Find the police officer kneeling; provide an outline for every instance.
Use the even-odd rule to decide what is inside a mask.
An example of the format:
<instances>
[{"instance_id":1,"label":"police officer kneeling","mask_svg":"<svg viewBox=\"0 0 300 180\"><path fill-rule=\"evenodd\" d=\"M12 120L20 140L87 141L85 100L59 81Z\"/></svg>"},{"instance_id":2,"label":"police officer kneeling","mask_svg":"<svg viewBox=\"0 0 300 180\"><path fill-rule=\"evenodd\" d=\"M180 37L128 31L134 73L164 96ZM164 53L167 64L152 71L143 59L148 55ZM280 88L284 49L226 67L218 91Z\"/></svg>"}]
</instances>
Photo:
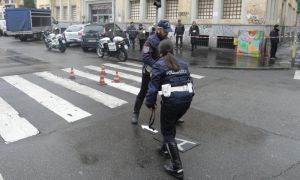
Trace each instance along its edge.
<instances>
[{"instance_id":1,"label":"police officer kneeling","mask_svg":"<svg viewBox=\"0 0 300 180\"><path fill-rule=\"evenodd\" d=\"M155 64L153 64L151 80L148 88L145 105L152 110L156 108L156 101L158 92L162 96L161 107L161 130L163 137L163 145L161 149L162 154L168 154L171 159L171 163L167 165L164 165L164 169L170 174L178 178L183 178L183 169L176 141L175 142L176 130L176 123L186 112L189 108L194 94L192 80L186 63L178 59L173 56L173 45L171 41L167 39L160 42L159 48L161 57Z\"/></svg>"}]
</instances>

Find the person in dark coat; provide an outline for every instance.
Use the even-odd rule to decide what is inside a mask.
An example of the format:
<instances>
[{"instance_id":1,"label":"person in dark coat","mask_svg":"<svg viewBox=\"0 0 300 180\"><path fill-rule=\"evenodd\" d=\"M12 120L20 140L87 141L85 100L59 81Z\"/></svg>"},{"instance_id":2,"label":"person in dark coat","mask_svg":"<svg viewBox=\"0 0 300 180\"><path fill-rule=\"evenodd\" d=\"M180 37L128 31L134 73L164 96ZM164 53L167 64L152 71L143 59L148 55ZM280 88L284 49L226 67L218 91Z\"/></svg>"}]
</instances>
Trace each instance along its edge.
<instances>
[{"instance_id":1,"label":"person in dark coat","mask_svg":"<svg viewBox=\"0 0 300 180\"><path fill-rule=\"evenodd\" d=\"M183 34L184 36L185 28L183 24L182 24L180 19L179 18L178 23L175 28L174 34L176 37L176 48L178 48L178 42L180 39L180 48L182 48Z\"/></svg>"},{"instance_id":2,"label":"person in dark coat","mask_svg":"<svg viewBox=\"0 0 300 180\"><path fill-rule=\"evenodd\" d=\"M197 43L199 36L199 28L195 21L194 22L193 20L192 25L189 30L189 34L191 37L192 52L194 49L195 48L197 48Z\"/></svg>"},{"instance_id":3,"label":"person in dark coat","mask_svg":"<svg viewBox=\"0 0 300 180\"><path fill-rule=\"evenodd\" d=\"M135 49L135 40L137 36L138 33L136 27L135 27L133 22L131 22L126 31L129 36L130 45L131 44L133 49Z\"/></svg>"},{"instance_id":4,"label":"person in dark coat","mask_svg":"<svg viewBox=\"0 0 300 180\"><path fill-rule=\"evenodd\" d=\"M143 28L143 24L139 24L138 35L139 43L140 47L140 51L142 51L146 38L146 31L144 27Z\"/></svg>"},{"instance_id":5,"label":"person in dark coat","mask_svg":"<svg viewBox=\"0 0 300 180\"><path fill-rule=\"evenodd\" d=\"M173 32L172 31L170 24L168 20L160 20L157 25L156 32L156 33L150 36L146 41L143 48L143 61L142 76L142 80L141 87L139 93L136 98L136 100L134 106L134 111L133 111L131 123L134 124L138 124L138 120L140 112L141 107L143 103L148 89L148 85L150 81L150 75L153 64L157 61L160 56L159 55L158 46L160 42L168 37L169 32Z\"/></svg>"},{"instance_id":6,"label":"person in dark coat","mask_svg":"<svg viewBox=\"0 0 300 180\"><path fill-rule=\"evenodd\" d=\"M165 39L159 44L159 48L161 57L157 61L152 67L152 71L151 80L148 87L145 104L152 111L156 109L157 94L161 94L161 113L160 117L161 131L163 138L163 145L159 153L164 156L168 154L172 163L164 165L165 171L171 175L177 178L183 179L183 169L177 145L175 140L176 132L176 122L186 113L190 106L194 95L192 78L189 71L188 66L184 61L174 57L173 54L173 44L171 40Z\"/></svg>"},{"instance_id":7,"label":"person in dark coat","mask_svg":"<svg viewBox=\"0 0 300 180\"><path fill-rule=\"evenodd\" d=\"M270 33L270 40L271 44L270 59L278 58L276 56L276 53L279 41L279 31L281 31L277 28L280 26L276 24L275 26L274 24L274 28Z\"/></svg>"}]
</instances>

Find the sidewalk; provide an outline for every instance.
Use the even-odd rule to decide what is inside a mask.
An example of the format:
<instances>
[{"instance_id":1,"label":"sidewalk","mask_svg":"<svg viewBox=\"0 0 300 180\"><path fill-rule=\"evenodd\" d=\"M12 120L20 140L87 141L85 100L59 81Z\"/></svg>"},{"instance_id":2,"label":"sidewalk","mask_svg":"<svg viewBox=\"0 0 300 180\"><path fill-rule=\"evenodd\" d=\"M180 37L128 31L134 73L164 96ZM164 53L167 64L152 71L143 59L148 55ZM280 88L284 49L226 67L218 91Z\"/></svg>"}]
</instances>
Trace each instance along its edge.
<instances>
[{"instance_id":1,"label":"sidewalk","mask_svg":"<svg viewBox=\"0 0 300 180\"><path fill-rule=\"evenodd\" d=\"M196 66L202 68L211 68L234 69L247 69L260 70L260 69L264 70L271 69L269 70L275 69L273 70L280 69L291 69L291 47L289 43L285 43L279 47L276 56L279 58L275 60L275 64L271 65L269 63L269 58L258 58L243 56L236 56L235 50L229 49L210 49L207 47L199 47L192 53L190 49L186 48L181 49L174 52L176 57L184 59L188 64L192 66ZM128 59L138 61L142 61L142 54L139 50L135 50L129 49L128 52Z\"/></svg>"}]
</instances>

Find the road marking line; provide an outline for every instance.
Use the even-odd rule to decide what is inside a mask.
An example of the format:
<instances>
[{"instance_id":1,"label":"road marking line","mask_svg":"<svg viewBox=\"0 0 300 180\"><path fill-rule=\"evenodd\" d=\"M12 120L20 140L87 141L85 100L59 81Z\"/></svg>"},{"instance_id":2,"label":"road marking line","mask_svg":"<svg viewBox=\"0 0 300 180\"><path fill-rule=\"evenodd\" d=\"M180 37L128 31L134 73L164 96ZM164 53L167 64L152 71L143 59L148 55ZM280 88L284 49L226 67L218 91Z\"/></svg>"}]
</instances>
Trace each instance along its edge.
<instances>
[{"instance_id":1,"label":"road marking line","mask_svg":"<svg viewBox=\"0 0 300 180\"><path fill-rule=\"evenodd\" d=\"M141 77L132 75L130 74L119 72L118 72L121 79L122 79L122 78L131 80L141 83L142 79ZM101 70L100 67L90 65L88 66L84 66L85 68L95 71L99 72ZM105 68L105 72L108 74L115 75L116 72L112 70L106 69Z\"/></svg>"},{"instance_id":2,"label":"road marking line","mask_svg":"<svg viewBox=\"0 0 300 180\"><path fill-rule=\"evenodd\" d=\"M3 176L0 174L0 180L4 180Z\"/></svg>"},{"instance_id":3,"label":"road marking line","mask_svg":"<svg viewBox=\"0 0 300 180\"><path fill-rule=\"evenodd\" d=\"M82 85L71 80L62 78L54 75L48 72L41 72L39 73L34 73L38 76L42 78L64 87L71 90L83 95L84 95L94 100L103 104L108 107L113 108L120 106L127 103L127 102L123 100L94 89L84 85ZM79 71L76 71L76 75L79 75L78 72Z\"/></svg>"},{"instance_id":4,"label":"road marking line","mask_svg":"<svg viewBox=\"0 0 300 180\"><path fill-rule=\"evenodd\" d=\"M18 112L11 106L5 101L0 97L0 133L1 137L5 140L5 143L9 143L13 142L38 134L39 132L33 125L24 118L20 117ZM0 180L1 180L1 173L0 175Z\"/></svg>"},{"instance_id":5,"label":"road marking line","mask_svg":"<svg viewBox=\"0 0 300 180\"><path fill-rule=\"evenodd\" d=\"M123 64L137 67L142 68L143 66L143 65L135 63L127 62L120 62L118 63Z\"/></svg>"},{"instance_id":6,"label":"road marking line","mask_svg":"<svg viewBox=\"0 0 300 180\"><path fill-rule=\"evenodd\" d=\"M123 70L134 72L138 73L142 73L142 70L141 69L137 69L133 68L125 67L115 64L110 63L106 63L103 65L110 67ZM195 74L191 74L191 78L192 77L196 79L201 79L205 77L200 75Z\"/></svg>"},{"instance_id":7,"label":"road marking line","mask_svg":"<svg viewBox=\"0 0 300 180\"><path fill-rule=\"evenodd\" d=\"M123 70L134 72L138 73L142 73L142 69L138 69L126 67L124 67L120 65L110 63L106 63L103 65L110 67Z\"/></svg>"},{"instance_id":8,"label":"road marking line","mask_svg":"<svg viewBox=\"0 0 300 180\"><path fill-rule=\"evenodd\" d=\"M3 77L1 78L12 85L32 98L53 112L60 116L64 119L69 122L73 122L89 116L91 116L91 114L77 107L65 100L59 97L45 89L38 86L17 75L13 75L15 76L9 76Z\"/></svg>"},{"instance_id":9,"label":"road marking line","mask_svg":"<svg viewBox=\"0 0 300 180\"><path fill-rule=\"evenodd\" d=\"M299 80L300 80L300 70L296 70L295 72L294 79Z\"/></svg>"},{"instance_id":10,"label":"road marking line","mask_svg":"<svg viewBox=\"0 0 300 180\"><path fill-rule=\"evenodd\" d=\"M111 81L113 80L106 78L104 78L106 84L109 86L125 91L130 93L136 95L139 93L140 88L135 87L127 84L125 83L115 83ZM76 70L76 75L79 76L89 79L93 81L99 82L100 77L86 72L81 72L83 71ZM69 70L69 68L65 68L67 69L62 69L63 71L68 72ZM75 69L74 70L75 72Z\"/></svg>"}]
</instances>

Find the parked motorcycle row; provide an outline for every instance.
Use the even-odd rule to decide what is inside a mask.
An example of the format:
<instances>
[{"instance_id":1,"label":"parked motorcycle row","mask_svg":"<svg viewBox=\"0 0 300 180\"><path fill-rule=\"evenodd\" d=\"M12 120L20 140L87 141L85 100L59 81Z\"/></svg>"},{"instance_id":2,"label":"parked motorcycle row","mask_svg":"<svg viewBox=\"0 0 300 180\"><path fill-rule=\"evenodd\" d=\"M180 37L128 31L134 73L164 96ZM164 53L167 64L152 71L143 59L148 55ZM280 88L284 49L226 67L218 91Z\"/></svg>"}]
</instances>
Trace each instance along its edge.
<instances>
[{"instance_id":1,"label":"parked motorcycle row","mask_svg":"<svg viewBox=\"0 0 300 180\"><path fill-rule=\"evenodd\" d=\"M105 56L118 58L121 61L126 61L128 57L128 51L127 53L128 48L128 44L125 38L124 38L120 36L116 36L112 38L108 37L106 37L103 35L99 35L98 37L96 51L99 58L103 58ZM68 43L64 34L60 34L55 32L55 29L53 32L49 31L47 31L43 32L43 40L46 47L48 51L51 51L52 49L56 49L63 53L65 52L67 48L70 44Z\"/></svg>"}]
</instances>

